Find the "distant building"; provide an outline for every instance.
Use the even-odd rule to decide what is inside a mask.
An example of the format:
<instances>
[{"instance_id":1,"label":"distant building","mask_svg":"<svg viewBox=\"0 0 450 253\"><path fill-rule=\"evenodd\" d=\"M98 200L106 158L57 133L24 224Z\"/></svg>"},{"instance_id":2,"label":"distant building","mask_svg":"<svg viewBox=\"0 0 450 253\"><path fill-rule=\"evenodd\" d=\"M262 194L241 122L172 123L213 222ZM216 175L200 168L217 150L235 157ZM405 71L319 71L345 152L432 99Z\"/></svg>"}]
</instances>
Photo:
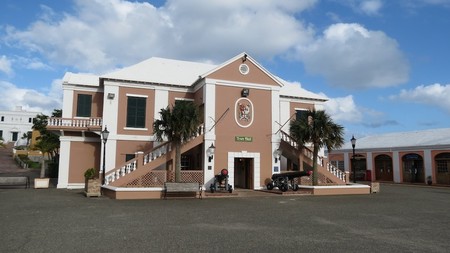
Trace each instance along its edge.
<instances>
[{"instance_id":1,"label":"distant building","mask_svg":"<svg viewBox=\"0 0 450 253\"><path fill-rule=\"evenodd\" d=\"M392 133L364 137L356 140L354 165L356 172L356 180L395 182L396 183L428 183L429 179L434 184L450 185L450 128L443 129L435 129L419 131ZM353 153L352 144L349 142L344 145L342 149L329 152L328 157L332 164L343 170L350 172L350 179L353 180L352 159Z\"/></svg>"},{"instance_id":2,"label":"distant building","mask_svg":"<svg viewBox=\"0 0 450 253\"><path fill-rule=\"evenodd\" d=\"M34 117L41 112L31 112L23 110L21 106L17 106L14 111L0 111L0 137L2 137L5 143L12 142L20 142L22 135L32 131L33 121ZM26 146L26 139L25 144Z\"/></svg>"}]
</instances>

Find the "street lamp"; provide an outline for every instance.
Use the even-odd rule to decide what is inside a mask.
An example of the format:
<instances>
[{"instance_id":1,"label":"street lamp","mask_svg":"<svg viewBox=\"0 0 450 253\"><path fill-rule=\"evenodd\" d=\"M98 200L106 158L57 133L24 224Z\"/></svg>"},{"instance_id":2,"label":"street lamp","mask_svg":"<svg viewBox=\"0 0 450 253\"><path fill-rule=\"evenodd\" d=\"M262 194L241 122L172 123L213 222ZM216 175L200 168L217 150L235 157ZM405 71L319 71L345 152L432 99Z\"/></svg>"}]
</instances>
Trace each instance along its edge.
<instances>
[{"instance_id":1,"label":"street lamp","mask_svg":"<svg viewBox=\"0 0 450 253\"><path fill-rule=\"evenodd\" d=\"M109 130L108 132L106 125L105 128L101 133L101 134L103 141L103 160L102 177L102 185L106 184L105 183L105 166L106 144L109 134Z\"/></svg>"},{"instance_id":2,"label":"street lamp","mask_svg":"<svg viewBox=\"0 0 450 253\"><path fill-rule=\"evenodd\" d=\"M275 159L275 163L277 163L281 156L282 152L282 150L278 149L276 149L273 153L273 155Z\"/></svg>"},{"instance_id":3,"label":"street lamp","mask_svg":"<svg viewBox=\"0 0 450 253\"><path fill-rule=\"evenodd\" d=\"M353 182L356 183L356 175L355 160L354 162L355 158L355 152L356 138L353 136L352 135L351 142L353 151L352 162L353 178Z\"/></svg>"},{"instance_id":4,"label":"street lamp","mask_svg":"<svg viewBox=\"0 0 450 253\"><path fill-rule=\"evenodd\" d=\"M206 152L208 157L208 162L211 162L213 158L215 151L215 147L213 143L212 143L210 147L208 148Z\"/></svg>"}]
</instances>

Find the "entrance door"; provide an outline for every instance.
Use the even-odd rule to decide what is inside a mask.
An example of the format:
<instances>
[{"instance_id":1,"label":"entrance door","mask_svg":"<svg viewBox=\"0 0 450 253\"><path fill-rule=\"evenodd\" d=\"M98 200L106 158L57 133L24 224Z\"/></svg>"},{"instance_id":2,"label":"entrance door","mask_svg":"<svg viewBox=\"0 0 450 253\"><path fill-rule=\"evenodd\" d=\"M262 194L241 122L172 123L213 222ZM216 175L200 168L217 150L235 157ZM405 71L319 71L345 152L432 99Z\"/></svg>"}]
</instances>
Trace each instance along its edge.
<instances>
[{"instance_id":1,"label":"entrance door","mask_svg":"<svg viewBox=\"0 0 450 253\"><path fill-rule=\"evenodd\" d=\"M253 158L235 158L234 163L234 187L236 188L253 189L253 176L254 178L253 171Z\"/></svg>"},{"instance_id":2,"label":"entrance door","mask_svg":"<svg viewBox=\"0 0 450 253\"><path fill-rule=\"evenodd\" d=\"M14 142L18 140L18 132L12 132L12 141L14 141Z\"/></svg>"},{"instance_id":3,"label":"entrance door","mask_svg":"<svg viewBox=\"0 0 450 253\"><path fill-rule=\"evenodd\" d=\"M412 153L410 154L405 155L402 157L403 165L403 182L419 183L423 183L425 182L423 165L423 157L417 154Z\"/></svg>"},{"instance_id":4,"label":"entrance door","mask_svg":"<svg viewBox=\"0 0 450 253\"><path fill-rule=\"evenodd\" d=\"M393 181L393 172L392 168L393 168L392 164L392 160L390 156L386 155L379 155L375 157L375 174L376 178L375 179L379 181Z\"/></svg>"}]
</instances>

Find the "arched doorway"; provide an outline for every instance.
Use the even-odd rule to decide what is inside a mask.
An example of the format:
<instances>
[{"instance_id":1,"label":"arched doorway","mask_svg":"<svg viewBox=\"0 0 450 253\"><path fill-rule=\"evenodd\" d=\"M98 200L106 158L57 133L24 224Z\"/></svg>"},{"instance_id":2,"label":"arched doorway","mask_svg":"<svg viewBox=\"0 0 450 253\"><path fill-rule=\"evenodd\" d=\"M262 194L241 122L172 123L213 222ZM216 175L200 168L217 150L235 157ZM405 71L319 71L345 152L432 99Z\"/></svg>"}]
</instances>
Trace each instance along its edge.
<instances>
[{"instance_id":1,"label":"arched doorway","mask_svg":"<svg viewBox=\"0 0 450 253\"><path fill-rule=\"evenodd\" d=\"M425 182L423 165L423 157L417 154L411 153L407 154L402 157L403 169L403 182L418 183L423 183Z\"/></svg>"},{"instance_id":2,"label":"arched doorway","mask_svg":"<svg viewBox=\"0 0 450 253\"><path fill-rule=\"evenodd\" d=\"M366 158L362 155L356 154L354 158L354 162L356 179L358 181L365 181L367 177L366 178L367 167L366 162ZM350 174L350 180L353 181L353 169L352 167ZM353 166L352 160L351 162L352 166Z\"/></svg>"},{"instance_id":3,"label":"arched doorway","mask_svg":"<svg viewBox=\"0 0 450 253\"><path fill-rule=\"evenodd\" d=\"M439 184L450 184L450 153L442 153L435 156L435 162L436 166L435 170L436 178L436 183Z\"/></svg>"},{"instance_id":4,"label":"arched doorway","mask_svg":"<svg viewBox=\"0 0 450 253\"><path fill-rule=\"evenodd\" d=\"M392 159L390 156L386 155L379 155L375 157L375 180L384 181L393 181L393 166Z\"/></svg>"}]
</instances>

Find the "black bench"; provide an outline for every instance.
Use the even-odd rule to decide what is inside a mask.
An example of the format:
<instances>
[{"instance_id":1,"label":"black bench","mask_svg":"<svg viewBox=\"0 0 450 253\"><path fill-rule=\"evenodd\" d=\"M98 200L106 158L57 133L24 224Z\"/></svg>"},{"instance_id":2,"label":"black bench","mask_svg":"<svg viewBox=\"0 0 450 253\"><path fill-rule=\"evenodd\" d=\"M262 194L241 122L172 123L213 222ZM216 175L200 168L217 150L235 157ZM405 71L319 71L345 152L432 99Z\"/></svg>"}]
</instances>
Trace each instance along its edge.
<instances>
[{"instance_id":1,"label":"black bench","mask_svg":"<svg viewBox=\"0 0 450 253\"><path fill-rule=\"evenodd\" d=\"M164 185L164 199L166 199L168 193L195 193L195 197L199 196L199 199L202 199L202 186L198 183L183 183L165 182Z\"/></svg>"},{"instance_id":2,"label":"black bench","mask_svg":"<svg viewBox=\"0 0 450 253\"><path fill-rule=\"evenodd\" d=\"M0 186L24 186L25 188L29 188L30 186L30 181L28 176L0 176Z\"/></svg>"}]
</instances>

